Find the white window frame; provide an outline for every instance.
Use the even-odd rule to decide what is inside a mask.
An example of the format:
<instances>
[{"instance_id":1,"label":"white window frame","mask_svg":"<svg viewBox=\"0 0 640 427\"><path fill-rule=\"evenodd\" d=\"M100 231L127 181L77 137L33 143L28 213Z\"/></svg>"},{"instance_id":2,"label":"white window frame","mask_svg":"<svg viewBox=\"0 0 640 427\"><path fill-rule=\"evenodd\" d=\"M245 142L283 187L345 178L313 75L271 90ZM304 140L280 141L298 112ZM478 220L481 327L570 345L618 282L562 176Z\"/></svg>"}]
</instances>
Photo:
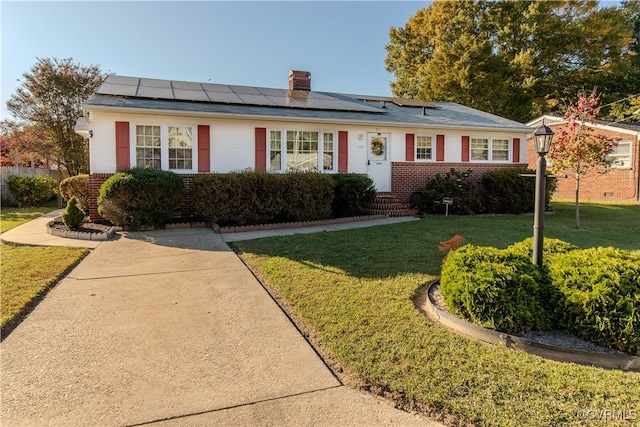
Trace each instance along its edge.
<instances>
[{"instance_id":1,"label":"white window frame","mask_svg":"<svg viewBox=\"0 0 640 427\"><path fill-rule=\"evenodd\" d=\"M631 165L632 159L632 150L633 145L631 140L621 140L623 141L618 141L616 146L614 147L612 152L608 155L606 159L615 158L619 161L619 157L617 151L621 144L628 145L628 154L623 154L623 164L618 164L620 163L615 162L611 164L611 168L620 169L629 169L633 166Z\"/></svg>"},{"instance_id":2,"label":"white window frame","mask_svg":"<svg viewBox=\"0 0 640 427\"><path fill-rule=\"evenodd\" d=\"M427 162L434 161L435 157L435 152L436 148L435 139L434 135L426 134L416 134L414 141L414 157L415 161L420 162ZM430 148L431 152L429 158L418 158L418 149L423 147L419 147L418 142L419 138L430 138Z\"/></svg>"},{"instance_id":3,"label":"white window frame","mask_svg":"<svg viewBox=\"0 0 640 427\"><path fill-rule=\"evenodd\" d=\"M335 130L330 130L314 128L290 127L284 127L280 128L271 128L267 130L268 139L267 144L267 163L269 172L280 173L284 173L292 171L286 168L288 163L287 140L287 132L313 132L318 134L318 139L317 162L318 168L313 172L328 173L336 173L338 164L338 132ZM276 169L271 167L272 150L272 132L280 132L280 168ZM333 155L332 169L324 169L325 137L326 133L332 135L333 150L331 151Z\"/></svg>"},{"instance_id":4,"label":"white window frame","mask_svg":"<svg viewBox=\"0 0 640 427\"><path fill-rule=\"evenodd\" d=\"M130 145L130 164L137 167L137 126L160 126L160 136L161 142L160 146L161 152L161 165L160 170L171 171L177 173L196 173L198 162L198 142L197 137L198 131L197 124L179 121L171 122L167 121L147 120L142 120L138 122L131 122L130 135L130 141L133 141ZM189 169L169 169L169 127L190 127L192 143L191 145L192 155L191 160L193 166Z\"/></svg>"},{"instance_id":5,"label":"white window frame","mask_svg":"<svg viewBox=\"0 0 640 427\"><path fill-rule=\"evenodd\" d=\"M470 137L469 144L469 158L470 162L478 162L485 163L483 162L500 163L508 163L512 161L513 155L513 139L508 137L496 137L478 136ZM473 140L487 140L487 146L486 150L487 154L487 159L473 159ZM507 159L493 160L494 149L494 141L507 141Z\"/></svg>"}]
</instances>

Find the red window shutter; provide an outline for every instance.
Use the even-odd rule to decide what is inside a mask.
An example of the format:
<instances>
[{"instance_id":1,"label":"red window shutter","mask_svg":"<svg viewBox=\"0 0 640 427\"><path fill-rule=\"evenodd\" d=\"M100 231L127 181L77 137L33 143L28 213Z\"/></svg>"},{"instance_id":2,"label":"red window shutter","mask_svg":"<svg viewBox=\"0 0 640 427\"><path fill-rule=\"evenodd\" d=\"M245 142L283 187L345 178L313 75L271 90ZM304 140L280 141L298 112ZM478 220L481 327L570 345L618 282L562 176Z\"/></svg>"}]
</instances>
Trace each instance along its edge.
<instances>
[{"instance_id":1,"label":"red window shutter","mask_svg":"<svg viewBox=\"0 0 640 427\"><path fill-rule=\"evenodd\" d=\"M206 173L210 172L210 125L198 125L198 132L197 136L198 140L198 172L202 173Z\"/></svg>"},{"instance_id":2,"label":"red window shutter","mask_svg":"<svg viewBox=\"0 0 640 427\"><path fill-rule=\"evenodd\" d=\"M116 157L116 170L118 171L126 169L130 167L130 126L129 122L123 122L115 121Z\"/></svg>"},{"instance_id":3,"label":"red window shutter","mask_svg":"<svg viewBox=\"0 0 640 427\"><path fill-rule=\"evenodd\" d=\"M445 147L444 140L445 142L445 136L443 135L436 135L436 161L444 161Z\"/></svg>"},{"instance_id":4,"label":"red window shutter","mask_svg":"<svg viewBox=\"0 0 640 427\"><path fill-rule=\"evenodd\" d=\"M410 133L406 134L406 161L414 161L415 145L415 135L413 134L408 134Z\"/></svg>"},{"instance_id":5,"label":"red window shutter","mask_svg":"<svg viewBox=\"0 0 640 427\"><path fill-rule=\"evenodd\" d=\"M470 137L468 136L462 136L462 156L461 161L464 162L469 162L470 150Z\"/></svg>"},{"instance_id":6,"label":"red window shutter","mask_svg":"<svg viewBox=\"0 0 640 427\"><path fill-rule=\"evenodd\" d=\"M266 170L267 146L266 147L267 137L267 132L266 128L255 128L255 170Z\"/></svg>"},{"instance_id":7,"label":"red window shutter","mask_svg":"<svg viewBox=\"0 0 640 427\"><path fill-rule=\"evenodd\" d=\"M348 172L348 131L338 131L338 172L343 173Z\"/></svg>"},{"instance_id":8,"label":"red window shutter","mask_svg":"<svg viewBox=\"0 0 640 427\"><path fill-rule=\"evenodd\" d=\"M513 141L513 147L512 151L513 153L512 158L513 163L519 163L520 161L520 139L518 138L514 138Z\"/></svg>"}]
</instances>

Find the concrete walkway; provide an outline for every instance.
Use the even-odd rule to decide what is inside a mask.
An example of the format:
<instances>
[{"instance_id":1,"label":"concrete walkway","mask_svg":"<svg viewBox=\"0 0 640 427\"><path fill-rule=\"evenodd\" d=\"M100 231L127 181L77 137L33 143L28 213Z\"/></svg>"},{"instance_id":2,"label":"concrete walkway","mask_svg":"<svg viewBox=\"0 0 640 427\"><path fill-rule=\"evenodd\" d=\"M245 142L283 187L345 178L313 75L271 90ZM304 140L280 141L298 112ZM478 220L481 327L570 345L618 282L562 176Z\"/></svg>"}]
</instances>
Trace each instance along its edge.
<instances>
[{"instance_id":1,"label":"concrete walkway","mask_svg":"<svg viewBox=\"0 0 640 427\"><path fill-rule=\"evenodd\" d=\"M36 308L0 345L2 364L2 402L0 414L2 426L110 426L153 425L181 426L238 425L367 425L440 425L428 419L395 409L388 402L342 385L222 238L208 229L185 229L121 234L117 240L95 243L95 248ZM0 238L8 240L5 232Z\"/></svg>"}]
</instances>

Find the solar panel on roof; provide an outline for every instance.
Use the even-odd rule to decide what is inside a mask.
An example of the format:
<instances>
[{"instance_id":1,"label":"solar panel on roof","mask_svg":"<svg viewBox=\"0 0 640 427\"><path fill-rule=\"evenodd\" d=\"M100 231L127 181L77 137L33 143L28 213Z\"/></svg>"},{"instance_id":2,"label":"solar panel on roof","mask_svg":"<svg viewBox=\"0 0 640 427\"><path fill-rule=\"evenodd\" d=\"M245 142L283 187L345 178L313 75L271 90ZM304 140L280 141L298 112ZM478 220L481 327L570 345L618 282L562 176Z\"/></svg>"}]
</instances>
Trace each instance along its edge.
<instances>
[{"instance_id":1,"label":"solar panel on roof","mask_svg":"<svg viewBox=\"0 0 640 427\"><path fill-rule=\"evenodd\" d=\"M95 93L107 95L171 100L182 101L191 101L246 105L342 111L375 112L379 114L382 110L373 105L369 105L354 98L342 95L298 90L290 91L285 89L263 88L244 86L162 80L156 79L125 77L109 75Z\"/></svg>"}]
</instances>

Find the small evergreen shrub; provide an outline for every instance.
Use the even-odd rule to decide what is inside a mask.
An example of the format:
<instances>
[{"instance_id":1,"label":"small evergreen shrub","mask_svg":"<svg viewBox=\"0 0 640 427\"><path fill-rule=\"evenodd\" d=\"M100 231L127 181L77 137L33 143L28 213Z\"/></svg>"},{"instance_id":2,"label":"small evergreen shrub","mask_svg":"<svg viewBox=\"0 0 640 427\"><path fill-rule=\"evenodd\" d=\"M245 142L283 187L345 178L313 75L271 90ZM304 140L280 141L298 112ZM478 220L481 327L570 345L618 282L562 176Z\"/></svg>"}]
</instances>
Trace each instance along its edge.
<instances>
[{"instance_id":1,"label":"small evergreen shrub","mask_svg":"<svg viewBox=\"0 0 640 427\"><path fill-rule=\"evenodd\" d=\"M482 199L479 186L471 177L473 170L461 171L457 171L452 168L444 177L439 174L433 179L428 182L426 188L422 193L419 204L419 209L423 212L427 213L440 214L445 212L445 208L441 201L445 197L450 197L454 199L454 205L449 207L449 212L458 215L470 215L483 213L485 210L482 204Z\"/></svg>"},{"instance_id":2,"label":"small evergreen shrub","mask_svg":"<svg viewBox=\"0 0 640 427\"><path fill-rule=\"evenodd\" d=\"M7 185L20 207L36 207L40 206L45 202L52 198L57 192L58 184L53 178L41 176L29 177L25 177L14 175L10 175L7 179Z\"/></svg>"},{"instance_id":3,"label":"small evergreen shrub","mask_svg":"<svg viewBox=\"0 0 640 427\"><path fill-rule=\"evenodd\" d=\"M441 291L447 305L452 311L481 326L505 332L519 332L533 330L545 330L551 328L552 316L544 305L548 293L541 273L528 257L518 252L508 249L500 250L495 248L466 245L449 254L442 270L441 283Z\"/></svg>"},{"instance_id":4,"label":"small evergreen shrub","mask_svg":"<svg viewBox=\"0 0 640 427\"><path fill-rule=\"evenodd\" d=\"M131 168L117 173L106 180L101 187L97 201L99 214L116 225L126 225L136 230L146 227L155 227L172 217L175 209L179 207L182 202L184 194L184 184L182 178L173 172L154 169Z\"/></svg>"},{"instance_id":5,"label":"small evergreen shrub","mask_svg":"<svg viewBox=\"0 0 640 427\"><path fill-rule=\"evenodd\" d=\"M376 189L372 179L369 176L352 173L341 173L332 175L331 176L336 183L335 187L334 198L332 205L332 217L348 217L361 215L366 208L376 199Z\"/></svg>"},{"instance_id":6,"label":"small evergreen shrub","mask_svg":"<svg viewBox=\"0 0 640 427\"><path fill-rule=\"evenodd\" d=\"M70 177L65 179L60 182L60 193L65 200L69 201L74 197L76 198L78 206L84 213L89 213L89 175L85 174L81 174L79 175Z\"/></svg>"},{"instance_id":7,"label":"small evergreen shrub","mask_svg":"<svg viewBox=\"0 0 640 427\"><path fill-rule=\"evenodd\" d=\"M583 338L608 347L640 355L640 256L627 251L609 247L577 250L555 256L549 259L548 265L551 278L563 296L560 323L565 330Z\"/></svg>"},{"instance_id":8,"label":"small evergreen shrub","mask_svg":"<svg viewBox=\"0 0 640 427\"><path fill-rule=\"evenodd\" d=\"M293 172L281 175L283 181L283 197L284 203L281 218L284 222L318 220L330 218L332 210L332 205L334 198L334 191L335 183L331 176L326 174L311 172Z\"/></svg>"},{"instance_id":9,"label":"small evergreen shrub","mask_svg":"<svg viewBox=\"0 0 640 427\"><path fill-rule=\"evenodd\" d=\"M80 209L79 204L75 196L72 196L70 200L67 202L67 206L65 211L62 216L63 222L66 225L70 228L76 228L80 226L84 221L85 215L84 211Z\"/></svg>"}]
</instances>

